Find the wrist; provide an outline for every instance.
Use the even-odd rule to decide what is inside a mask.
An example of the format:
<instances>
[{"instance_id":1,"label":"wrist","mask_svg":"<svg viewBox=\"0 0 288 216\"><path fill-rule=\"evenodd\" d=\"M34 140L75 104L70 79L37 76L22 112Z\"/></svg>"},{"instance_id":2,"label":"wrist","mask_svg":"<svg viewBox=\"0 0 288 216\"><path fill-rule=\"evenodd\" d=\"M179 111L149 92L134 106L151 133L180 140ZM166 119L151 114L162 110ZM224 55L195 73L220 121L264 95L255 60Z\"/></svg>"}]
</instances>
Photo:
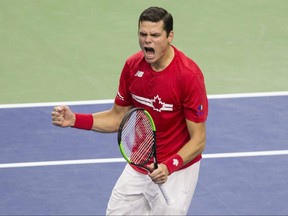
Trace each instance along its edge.
<instances>
[{"instance_id":1,"label":"wrist","mask_svg":"<svg viewBox=\"0 0 288 216\"><path fill-rule=\"evenodd\" d=\"M177 154L174 155L163 162L163 164L165 164L168 170L169 174L169 175L178 170L182 167L184 162L181 156Z\"/></svg>"},{"instance_id":2,"label":"wrist","mask_svg":"<svg viewBox=\"0 0 288 216\"><path fill-rule=\"evenodd\" d=\"M93 120L93 115L91 114L86 114L74 113L75 117L74 125L72 126L70 127L72 127L85 130L91 130L93 126L94 118Z\"/></svg>"}]
</instances>

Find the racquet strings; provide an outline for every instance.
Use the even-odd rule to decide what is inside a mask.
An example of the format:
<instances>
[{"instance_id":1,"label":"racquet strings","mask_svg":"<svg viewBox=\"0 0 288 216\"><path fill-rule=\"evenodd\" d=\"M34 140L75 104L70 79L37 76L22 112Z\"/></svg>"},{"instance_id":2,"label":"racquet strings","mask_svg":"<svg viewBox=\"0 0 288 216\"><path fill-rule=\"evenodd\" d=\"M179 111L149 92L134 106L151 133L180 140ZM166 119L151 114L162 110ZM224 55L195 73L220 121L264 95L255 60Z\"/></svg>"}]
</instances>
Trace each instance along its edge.
<instances>
[{"instance_id":1,"label":"racquet strings","mask_svg":"<svg viewBox=\"0 0 288 216\"><path fill-rule=\"evenodd\" d=\"M130 159L131 163L138 165L142 165L148 162L153 152L154 138L154 133L152 129L151 123L149 119L143 111L139 110L131 113L130 117L127 120L122 129L122 145L126 156Z\"/></svg>"}]
</instances>

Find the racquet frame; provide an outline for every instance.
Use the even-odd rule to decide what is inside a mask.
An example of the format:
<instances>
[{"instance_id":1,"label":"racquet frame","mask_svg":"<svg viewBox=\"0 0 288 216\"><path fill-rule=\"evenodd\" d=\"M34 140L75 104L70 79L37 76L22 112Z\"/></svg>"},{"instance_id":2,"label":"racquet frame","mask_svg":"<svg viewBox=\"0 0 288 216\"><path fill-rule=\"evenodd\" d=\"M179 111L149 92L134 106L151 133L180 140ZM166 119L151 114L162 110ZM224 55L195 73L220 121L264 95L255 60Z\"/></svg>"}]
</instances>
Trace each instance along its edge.
<instances>
[{"instance_id":1,"label":"racquet frame","mask_svg":"<svg viewBox=\"0 0 288 216\"><path fill-rule=\"evenodd\" d=\"M143 108L132 108L132 109L128 111L122 120L119 127L118 134L118 142L120 150L121 153L125 160L130 164L132 164L138 167L143 168L150 173L152 171L148 169L148 168L143 165L145 165L149 162L151 157L153 156L154 161L154 169L157 169L158 167L156 152L156 127L153 120L152 116ZM133 112L138 112L136 111L140 111L144 113L148 118L150 122L152 128L153 134L153 146L149 156L145 161L140 164L136 164L132 162L128 156L127 156L123 147L122 140L122 132L123 128L127 122L130 118ZM162 194L165 199L167 205L172 205L173 201L168 194L164 188L162 184L158 184Z\"/></svg>"}]
</instances>

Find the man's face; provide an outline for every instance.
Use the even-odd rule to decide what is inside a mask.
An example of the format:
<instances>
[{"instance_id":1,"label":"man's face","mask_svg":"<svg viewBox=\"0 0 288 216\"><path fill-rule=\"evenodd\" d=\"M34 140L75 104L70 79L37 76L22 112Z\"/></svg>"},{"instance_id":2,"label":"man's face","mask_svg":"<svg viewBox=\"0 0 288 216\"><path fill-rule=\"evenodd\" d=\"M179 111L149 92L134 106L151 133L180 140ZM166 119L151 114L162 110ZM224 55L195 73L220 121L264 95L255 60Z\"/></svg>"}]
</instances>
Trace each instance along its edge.
<instances>
[{"instance_id":1,"label":"man's face","mask_svg":"<svg viewBox=\"0 0 288 216\"><path fill-rule=\"evenodd\" d=\"M144 54L145 58L148 63L152 65L155 64L162 64L164 60L165 62L165 57L164 57L170 47L170 43L172 42L173 38L173 32L171 31L167 37L166 31L164 30L163 25L164 25L163 21L156 22L144 21L143 21L139 23L138 38L139 36L139 44Z\"/></svg>"}]
</instances>

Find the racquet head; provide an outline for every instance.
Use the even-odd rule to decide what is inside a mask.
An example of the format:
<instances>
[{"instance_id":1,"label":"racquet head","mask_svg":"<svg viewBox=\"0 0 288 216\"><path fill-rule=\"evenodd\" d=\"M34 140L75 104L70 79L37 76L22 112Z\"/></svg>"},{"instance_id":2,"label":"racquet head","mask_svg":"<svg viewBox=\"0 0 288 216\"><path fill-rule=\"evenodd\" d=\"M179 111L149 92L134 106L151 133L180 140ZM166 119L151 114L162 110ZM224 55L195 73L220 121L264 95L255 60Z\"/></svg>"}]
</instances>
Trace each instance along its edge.
<instances>
[{"instance_id":1,"label":"racquet head","mask_svg":"<svg viewBox=\"0 0 288 216\"><path fill-rule=\"evenodd\" d=\"M151 157L154 156L154 169L157 169L156 148L156 130L155 125L152 118L148 112L142 108L133 108L126 114L121 123L118 132L118 142L120 149L121 153L127 162L129 163L145 169L149 172L151 171L145 166L149 161ZM169 195L163 186L163 185L158 184L159 187L168 206L173 203L173 199Z\"/></svg>"},{"instance_id":2,"label":"racquet head","mask_svg":"<svg viewBox=\"0 0 288 216\"><path fill-rule=\"evenodd\" d=\"M126 114L121 123L118 132L118 142L120 149L121 153L127 162L131 164L145 168L144 165L147 164L155 152L156 144L156 137L155 133L156 129L152 118L148 112L142 108L133 108Z\"/></svg>"}]
</instances>

